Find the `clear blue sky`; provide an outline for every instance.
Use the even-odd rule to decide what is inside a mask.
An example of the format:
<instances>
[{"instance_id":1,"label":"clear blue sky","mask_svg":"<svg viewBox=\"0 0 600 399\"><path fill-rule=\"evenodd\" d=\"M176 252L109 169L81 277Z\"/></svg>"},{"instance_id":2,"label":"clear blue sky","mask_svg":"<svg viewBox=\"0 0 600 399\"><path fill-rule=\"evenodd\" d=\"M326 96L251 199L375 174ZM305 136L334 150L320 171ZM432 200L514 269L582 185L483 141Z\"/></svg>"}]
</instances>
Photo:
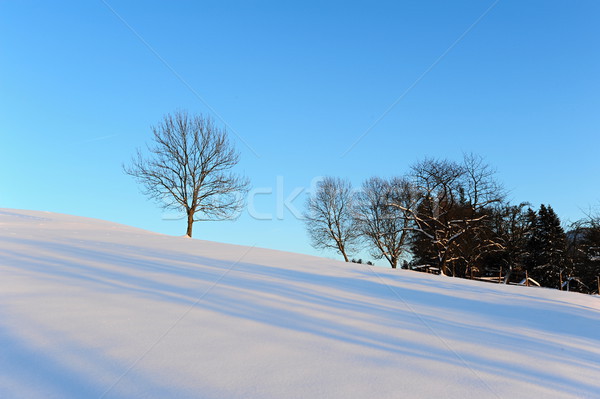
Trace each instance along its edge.
<instances>
[{"instance_id":1,"label":"clear blue sky","mask_svg":"<svg viewBox=\"0 0 600 399\"><path fill-rule=\"evenodd\" d=\"M246 210L237 222L200 223L195 226L196 238L317 254L310 246L302 223L286 208L278 220L278 196L288 197L298 187L309 187L313 179L324 174L350 178L357 187L367 176L403 174L414 161L429 156L459 160L463 152L477 152L498 169L498 177L511 192L513 202L550 203L564 221L575 220L600 200L600 23L599 1L465 1L317 2L77 1L0 1L0 160L0 207L44 210L106 219L167 234L184 235L184 221L166 220L162 210L142 195L134 181L122 173L121 165L150 138L150 128L166 113L180 109L212 115L228 124L242 157L238 168L260 192L253 206L258 213L274 215L273 220L255 220ZM302 211L306 194L300 194L292 204ZM364 135L357 145L343 156L353 142Z\"/></svg>"}]
</instances>

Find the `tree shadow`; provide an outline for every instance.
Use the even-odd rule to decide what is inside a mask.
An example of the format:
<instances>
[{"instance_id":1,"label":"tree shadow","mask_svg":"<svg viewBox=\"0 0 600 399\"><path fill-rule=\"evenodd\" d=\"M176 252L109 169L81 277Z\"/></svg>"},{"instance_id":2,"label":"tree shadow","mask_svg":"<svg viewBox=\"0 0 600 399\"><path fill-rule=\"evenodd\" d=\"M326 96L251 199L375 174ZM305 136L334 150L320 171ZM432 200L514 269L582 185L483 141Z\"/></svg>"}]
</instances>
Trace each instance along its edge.
<instances>
[{"instance_id":1,"label":"tree shadow","mask_svg":"<svg viewBox=\"0 0 600 399\"><path fill-rule=\"evenodd\" d=\"M189 253L150 248L146 246L81 240L75 246L72 242L48 241L12 237L3 239L32 249L28 252L7 250L3 256L5 264L34 272L57 281L67 280L112 294L136 295L242 319L273 327L341 342L368 349L373 361L383 361L390 355L407 359L427 359L452 368L470 368L478 373L498 375L514 380L523 380L564 393L586 396L597 394L599 386L577 375L554 373L536 365L523 364L509 358L510 353L518 347L529 359L563 365L573 370L589 368L600 371L600 315L585 307L566 302L545 300L528 293L504 290L491 294L488 287L446 281L442 278L411 276L410 272L375 274L367 268L345 267L341 275L318 273L302 269L307 258L290 256L286 265L270 266L278 260L264 260L265 250L252 251L238 262ZM16 363L26 364L33 353L13 337L3 335L1 339L15 346ZM95 390L94 383L83 375L67 394L87 393L86 389ZM42 359L43 371L55 367L56 372L63 375L55 358ZM190 241L190 251L194 251L203 244ZM548 331L553 335L552 339L536 336ZM465 341L473 346L462 350ZM488 346L501 353L487 352ZM66 382L57 377L57 385ZM48 371L47 378L52 379L53 373Z\"/></svg>"}]
</instances>

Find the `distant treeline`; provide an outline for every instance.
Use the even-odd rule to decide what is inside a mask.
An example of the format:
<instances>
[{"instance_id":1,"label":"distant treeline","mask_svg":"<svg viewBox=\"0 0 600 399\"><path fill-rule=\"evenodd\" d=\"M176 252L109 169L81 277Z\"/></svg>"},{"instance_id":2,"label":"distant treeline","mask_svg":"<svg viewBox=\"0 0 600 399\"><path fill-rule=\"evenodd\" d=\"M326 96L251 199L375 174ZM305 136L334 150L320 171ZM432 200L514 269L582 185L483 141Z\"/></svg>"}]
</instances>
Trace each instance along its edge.
<instances>
[{"instance_id":1,"label":"distant treeline","mask_svg":"<svg viewBox=\"0 0 600 399\"><path fill-rule=\"evenodd\" d=\"M324 178L307 202L306 225L314 247L322 249L335 249L349 262L349 255L367 246L374 258L387 260L391 266L466 278L494 278L505 283L529 282L543 286L587 293L598 293L600 269L600 216L591 214L565 228L550 205L542 205L536 210L527 203L512 204L507 201L505 191L495 178L495 171L478 156L469 154L460 162L446 160L426 159L413 165L408 174L387 179L376 176L365 181L360 190L355 191L348 180L332 177Z\"/></svg>"}]
</instances>

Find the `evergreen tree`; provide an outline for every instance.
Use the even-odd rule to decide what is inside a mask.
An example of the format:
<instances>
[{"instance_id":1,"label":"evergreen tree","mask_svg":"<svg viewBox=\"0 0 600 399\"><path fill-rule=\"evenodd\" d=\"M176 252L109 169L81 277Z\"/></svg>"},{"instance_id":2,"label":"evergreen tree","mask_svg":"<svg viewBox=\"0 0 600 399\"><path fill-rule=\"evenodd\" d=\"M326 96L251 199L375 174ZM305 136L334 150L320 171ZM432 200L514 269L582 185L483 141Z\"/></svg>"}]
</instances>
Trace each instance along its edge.
<instances>
[{"instance_id":1,"label":"evergreen tree","mask_svg":"<svg viewBox=\"0 0 600 399\"><path fill-rule=\"evenodd\" d=\"M505 283L512 281L519 281L523 279L525 275L525 260L528 254L527 249L528 242L531 236L531 230L535 222L537 215L535 211L528 207L529 203L521 203L517 205L513 205L506 203L495 208L490 219L490 225L496 241L500 246L499 250L492 251L488 251L483 258L481 272L489 274L496 271L499 265L503 269Z\"/></svg>"},{"instance_id":2,"label":"evergreen tree","mask_svg":"<svg viewBox=\"0 0 600 399\"><path fill-rule=\"evenodd\" d=\"M566 256L566 236L564 231L560 224L560 220L550 205L546 206L542 204L533 224L530 237L527 246L526 268L531 276L542 285L548 287L559 288L561 270L564 277L570 273Z\"/></svg>"}]
</instances>

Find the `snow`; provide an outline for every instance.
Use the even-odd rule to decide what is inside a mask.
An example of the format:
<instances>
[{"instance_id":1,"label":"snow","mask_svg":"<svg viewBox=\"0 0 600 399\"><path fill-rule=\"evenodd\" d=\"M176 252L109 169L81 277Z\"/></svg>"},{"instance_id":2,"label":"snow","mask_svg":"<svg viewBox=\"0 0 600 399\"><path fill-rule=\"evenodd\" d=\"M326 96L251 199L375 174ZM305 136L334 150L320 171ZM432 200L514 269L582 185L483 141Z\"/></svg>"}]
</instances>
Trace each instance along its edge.
<instances>
[{"instance_id":1,"label":"snow","mask_svg":"<svg viewBox=\"0 0 600 399\"><path fill-rule=\"evenodd\" d=\"M237 246L161 235L104 221L44 212L3 209L0 214L0 398L388 398L411 397L485 398L600 398L600 297L540 288L497 285L409 271L386 269L258 248Z\"/></svg>"}]
</instances>

